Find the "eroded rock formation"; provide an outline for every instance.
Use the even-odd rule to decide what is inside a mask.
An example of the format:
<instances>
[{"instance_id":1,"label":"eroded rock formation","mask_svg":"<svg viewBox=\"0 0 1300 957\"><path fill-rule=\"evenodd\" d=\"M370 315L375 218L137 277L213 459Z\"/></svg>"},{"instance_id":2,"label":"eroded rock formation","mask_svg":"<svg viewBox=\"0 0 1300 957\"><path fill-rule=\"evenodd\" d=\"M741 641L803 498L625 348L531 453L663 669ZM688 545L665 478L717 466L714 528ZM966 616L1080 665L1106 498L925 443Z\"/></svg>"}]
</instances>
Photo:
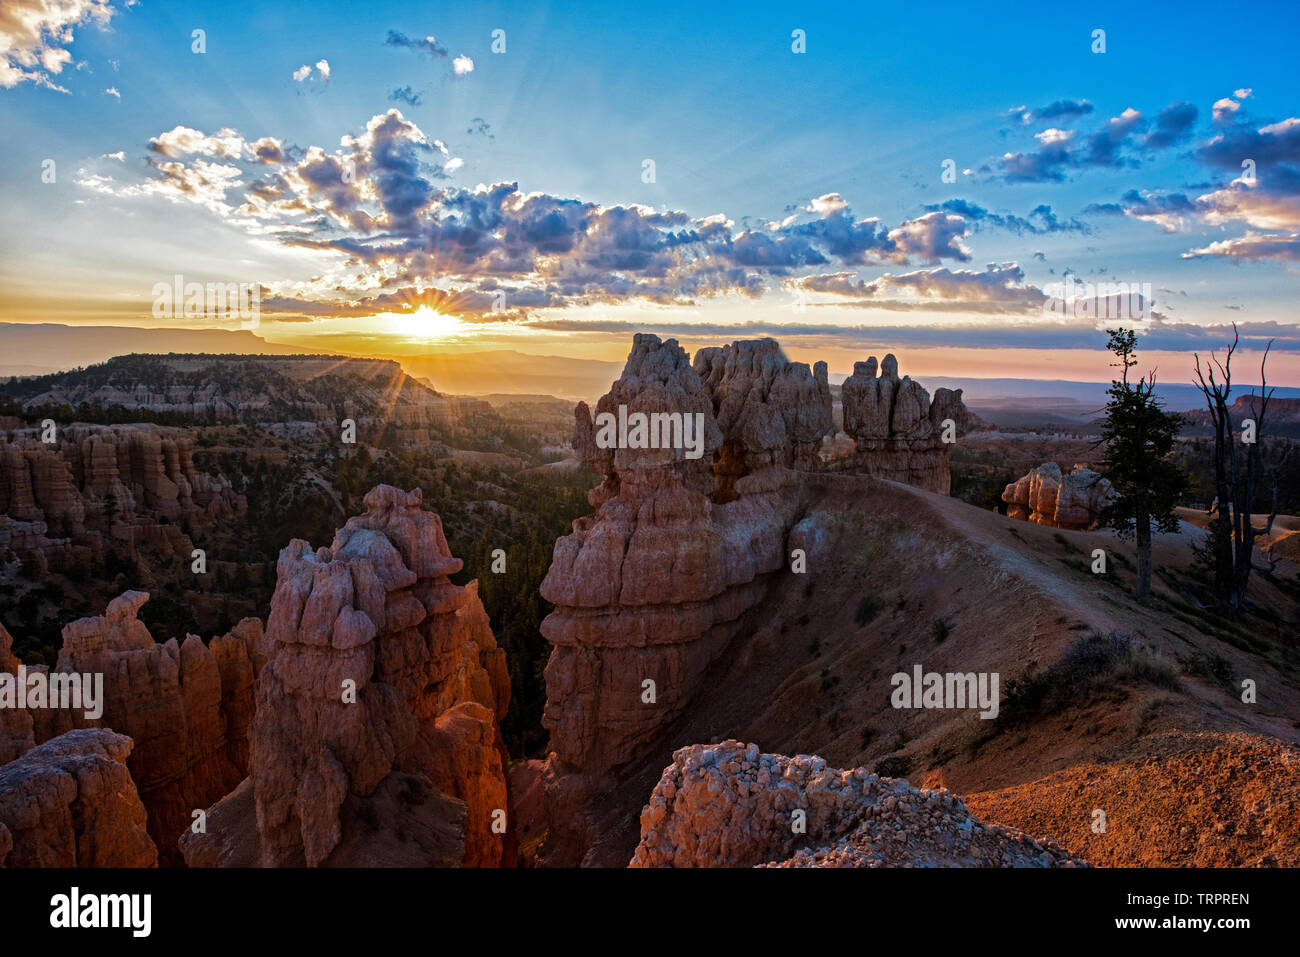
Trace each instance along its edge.
<instances>
[{"instance_id":1,"label":"eroded rock formation","mask_svg":"<svg viewBox=\"0 0 1300 957\"><path fill-rule=\"evenodd\" d=\"M1010 517L1048 526L1069 529L1088 529L1095 524L1103 511L1119 498L1109 481L1096 472L1080 466L1065 474L1055 462L1049 462L1034 469L1014 483L1007 485L1001 497L1008 505L1007 513Z\"/></svg>"},{"instance_id":2,"label":"eroded rock formation","mask_svg":"<svg viewBox=\"0 0 1300 957\"><path fill-rule=\"evenodd\" d=\"M194 810L202 809L235 787L247 771L247 727L252 708L252 679L255 661L264 655L261 622L246 618L229 635L214 639L212 648L192 634L179 643L174 637L159 645L136 615L149 596L146 592L129 591L110 602L105 615L74 621L63 628L63 643L54 672L82 675L103 675L102 717L86 718L84 709L34 711L37 741L45 741L71 728L106 728L129 736L134 742L128 764L148 815L148 828L165 864L181 863L175 840L191 825Z\"/></svg>"},{"instance_id":3,"label":"eroded rock formation","mask_svg":"<svg viewBox=\"0 0 1300 957\"><path fill-rule=\"evenodd\" d=\"M27 709L13 708L0 708L0 766L10 762L35 746L34 725L31 713ZM12 637L0 623L0 675L17 676L20 662L12 653Z\"/></svg>"},{"instance_id":4,"label":"eroded rock formation","mask_svg":"<svg viewBox=\"0 0 1300 957\"><path fill-rule=\"evenodd\" d=\"M438 515L421 509L422 494L379 485L364 497L365 513L350 519L326 549L296 539L281 552L266 639L273 644L256 686L257 707L250 734L250 782L210 809L208 835L185 835L183 849L189 863L214 866L256 863L264 866L437 865L494 866L514 861L510 836L493 829L507 811L506 756L498 725L510 702L504 652L496 644L475 587L450 583L463 564L449 552Z\"/></svg>"},{"instance_id":5,"label":"eroded rock formation","mask_svg":"<svg viewBox=\"0 0 1300 957\"><path fill-rule=\"evenodd\" d=\"M696 745L677 750L641 814L641 839L630 865L634 867L768 866L795 867L835 867L1078 866L1084 863L1050 840L1036 840L1016 829L981 822L948 790L917 790L902 780L881 777L862 768L847 770L831 769L821 757L763 754L757 745L730 740L714 745Z\"/></svg>"},{"instance_id":6,"label":"eroded rock formation","mask_svg":"<svg viewBox=\"0 0 1300 957\"><path fill-rule=\"evenodd\" d=\"M856 441L856 468L863 473L947 494L950 487L949 458L953 442L944 442L945 420L952 420L952 438L965 434L973 421L961 398L962 390L937 389L932 400L926 389L909 377L899 377L896 357L889 353L880 365L879 376L875 357L854 364L854 371L842 384L842 406L845 432Z\"/></svg>"},{"instance_id":7,"label":"eroded rock formation","mask_svg":"<svg viewBox=\"0 0 1300 957\"><path fill-rule=\"evenodd\" d=\"M108 535L139 545L148 544L186 556L191 545L178 523L184 520L198 526L210 524L245 508L244 498L233 491L229 480L198 471L192 459L193 440L181 430L151 425L77 425L58 428L55 443L42 442L38 429L0 433L0 555L6 548L19 555L30 549L41 555L50 567L57 568L75 561L97 561L103 558L103 536Z\"/></svg>"},{"instance_id":8,"label":"eroded rock formation","mask_svg":"<svg viewBox=\"0 0 1300 957\"><path fill-rule=\"evenodd\" d=\"M546 670L548 698L543 722L552 732L553 755L547 769L548 863L580 863L594 837L584 806L608 786L618 767L644 754L659 730L698 693L704 673L733 637L742 615L762 596L765 578L785 563L785 539L799 508L790 466L807 463L831 425L831 401L824 368L786 361L772 340L742 342L698 354L693 369L677 342L638 334L623 374L597 406L597 415L624 405L631 412L679 412L702 415L704 455L690 460L681 449L600 449L586 404L578 406L573 446L606 480L588 496L596 512L575 522L573 534L559 540L541 594L557 608L542 624L542 633L555 646Z\"/></svg>"},{"instance_id":9,"label":"eroded rock formation","mask_svg":"<svg viewBox=\"0 0 1300 957\"><path fill-rule=\"evenodd\" d=\"M106 730L73 730L29 750L19 758L0 767L0 867L155 867L158 852L145 827L146 814L126 763L133 744L129 737Z\"/></svg>"}]
</instances>

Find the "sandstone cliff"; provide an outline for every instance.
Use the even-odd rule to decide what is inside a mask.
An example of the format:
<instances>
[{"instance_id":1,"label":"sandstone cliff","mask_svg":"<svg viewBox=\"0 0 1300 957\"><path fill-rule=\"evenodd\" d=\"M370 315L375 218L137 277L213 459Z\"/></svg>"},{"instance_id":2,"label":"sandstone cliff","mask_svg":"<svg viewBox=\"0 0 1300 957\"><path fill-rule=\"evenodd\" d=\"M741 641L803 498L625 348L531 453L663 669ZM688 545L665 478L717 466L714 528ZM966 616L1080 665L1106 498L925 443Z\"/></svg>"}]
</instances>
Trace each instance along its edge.
<instances>
[{"instance_id":1,"label":"sandstone cliff","mask_svg":"<svg viewBox=\"0 0 1300 957\"><path fill-rule=\"evenodd\" d=\"M1008 505L1007 516L1047 526L1069 529L1088 529L1095 524L1103 511L1118 499L1109 481L1090 469L1078 467L1065 474L1055 462L1048 462L1007 486L1001 496Z\"/></svg>"},{"instance_id":2,"label":"sandstone cliff","mask_svg":"<svg viewBox=\"0 0 1300 957\"><path fill-rule=\"evenodd\" d=\"M379 485L364 497L365 513L348 520L329 547L317 550L297 539L281 552L266 638L272 645L256 687L257 706L250 733L249 781L208 811L208 834L186 833L181 846L189 863L210 866L497 865L513 863L512 835L500 831L509 807L505 771L507 760L498 725L510 702L504 652L496 645L474 583L461 587L448 580L463 564L449 553L438 515L421 509L422 494Z\"/></svg>"},{"instance_id":3,"label":"sandstone cliff","mask_svg":"<svg viewBox=\"0 0 1300 957\"><path fill-rule=\"evenodd\" d=\"M32 749L16 760L0 766L0 867L151 867L157 864L157 850L145 827L145 812L126 764L132 745L131 738L103 730L70 731Z\"/></svg>"}]
</instances>

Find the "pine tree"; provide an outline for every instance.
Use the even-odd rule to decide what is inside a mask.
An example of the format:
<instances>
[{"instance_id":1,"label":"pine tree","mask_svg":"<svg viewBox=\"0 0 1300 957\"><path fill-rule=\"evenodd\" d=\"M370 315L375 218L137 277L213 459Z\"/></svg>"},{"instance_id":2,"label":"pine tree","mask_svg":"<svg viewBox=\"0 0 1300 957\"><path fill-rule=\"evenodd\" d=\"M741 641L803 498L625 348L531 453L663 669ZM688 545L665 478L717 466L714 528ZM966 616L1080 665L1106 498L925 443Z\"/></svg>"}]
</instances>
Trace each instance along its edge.
<instances>
[{"instance_id":1,"label":"pine tree","mask_svg":"<svg viewBox=\"0 0 1300 957\"><path fill-rule=\"evenodd\" d=\"M1179 530L1174 508L1187 486L1187 476L1170 457L1183 419L1181 415L1166 413L1154 396L1156 380L1154 372L1132 383L1128 371L1136 364L1136 332L1122 328L1108 331L1108 348L1117 356L1121 378L1112 381L1101 435L1106 447L1100 468L1121 498L1104 514L1103 521L1123 538L1136 537L1138 565L1137 596L1144 604L1150 600L1152 529L1169 533Z\"/></svg>"}]
</instances>

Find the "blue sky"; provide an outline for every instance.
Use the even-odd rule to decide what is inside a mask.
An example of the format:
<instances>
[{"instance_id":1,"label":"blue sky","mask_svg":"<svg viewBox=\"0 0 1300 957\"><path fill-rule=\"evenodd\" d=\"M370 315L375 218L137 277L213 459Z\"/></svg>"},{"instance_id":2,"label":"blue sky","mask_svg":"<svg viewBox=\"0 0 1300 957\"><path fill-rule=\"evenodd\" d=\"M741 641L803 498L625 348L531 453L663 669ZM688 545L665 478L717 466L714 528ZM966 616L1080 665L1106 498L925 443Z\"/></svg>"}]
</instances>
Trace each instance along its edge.
<instances>
[{"instance_id":1,"label":"blue sky","mask_svg":"<svg viewBox=\"0 0 1300 957\"><path fill-rule=\"evenodd\" d=\"M34 25L16 0L0 16L0 117L9 147L0 163L2 319L147 322L153 283L178 272L198 280L258 282L264 289L263 335L409 336L412 327L365 321L429 305L458 318L453 340L591 347L659 327L679 335L742 323L793 341L853 350L890 337L921 351L956 342L1056 351L1081 347L1080 330L1042 324L1042 291L1065 275L1151 284L1155 291L1153 348L1205 348L1194 327L1276 322L1282 353L1300 351L1294 308L1300 264L1300 132L1285 122L1300 113L1298 5L1258 3L1241 14L1221 4L1092 4L1087 11L1034 4L972 5L612 4L132 4L68 0L65 22ZM518 196L540 193L512 245L509 219L486 227L502 248L488 256L448 256L450 231L431 241L434 256L409 254L432 223L465 222L467 202L439 191L473 191L477 184L518 183ZM329 209L325 189L280 187L274 209L241 207L248 185L296 175L312 145L324 156L356 153L378 190ZM591 224L613 208L626 239L613 247L594 242ZM1234 183L1236 146L1260 152L1257 183ZM231 152L165 135L178 129L239 137ZM286 151L277 165L253 161L249 145L269 137ZM189 190L203 162L228 167L216 189ZM339 147L396 108L401 116L360 146ZM504 290L508 311L485 314L492 290ZM400 226L388 202L419 205ZM205 30L206 53L191 53L191 30ZM43 160L57 161L57 183L41 182ZM57 71L40 61L52 51L68 51ZM538 239L549 214L564 235ZM806 53L791 51L794 29L805 31ZM1096 28L1105 29L1105 53L1091 52ZM955 184L940 178L945 159L958 170ZM643 182L643 160L655 161L655 182ZM492 52L496 29L505 31L505 53ZM455 58L471 58L473 70L456 75Z\"/></svg>"}]
</instances>

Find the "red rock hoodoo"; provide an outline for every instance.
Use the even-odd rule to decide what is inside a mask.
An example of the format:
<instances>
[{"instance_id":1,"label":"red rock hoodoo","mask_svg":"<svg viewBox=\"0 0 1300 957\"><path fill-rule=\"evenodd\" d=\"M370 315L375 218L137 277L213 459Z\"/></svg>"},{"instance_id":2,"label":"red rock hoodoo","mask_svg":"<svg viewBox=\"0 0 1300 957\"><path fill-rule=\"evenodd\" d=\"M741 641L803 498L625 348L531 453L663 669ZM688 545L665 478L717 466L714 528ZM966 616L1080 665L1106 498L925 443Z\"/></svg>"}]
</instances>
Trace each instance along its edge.
<instances>
[{"instance_id":1,"label":"red rock hoodoo","mask_svg":"<svg viewBox=\"0 0 1300 957\"><path fill-rule=\"evenodd\" d=\"M1008 505L1007 516L1051 527L1080 530L1092 527L1105 509L1119 499L1110 482L1094 471L1080 466L1065 474L1055 462L1048 462L1007 486L1001 497Z\"/></svg>"},{"instance_id":2,"label":"red rock hoodoo","mask_svg":"<svg viewBox=\"0 0 1300 957\"><path fill-rule=\"evenodd\" d=\"M314 549L297 539L281 552L266 637L272 646L256 687L257 707L251 726L248 781L209 810L207 834L186 833L181 847L190 865L337 866L494 866L513 863L514 848L507 824L506 754L498 726L510 702L504 651L497 647L474 583L460 587L449 580L463 565L448 549L438 515L421 509L422 494L380 485L364 497L365 513L348 520L329 548Z\"/></svg>"}]
</instances>

